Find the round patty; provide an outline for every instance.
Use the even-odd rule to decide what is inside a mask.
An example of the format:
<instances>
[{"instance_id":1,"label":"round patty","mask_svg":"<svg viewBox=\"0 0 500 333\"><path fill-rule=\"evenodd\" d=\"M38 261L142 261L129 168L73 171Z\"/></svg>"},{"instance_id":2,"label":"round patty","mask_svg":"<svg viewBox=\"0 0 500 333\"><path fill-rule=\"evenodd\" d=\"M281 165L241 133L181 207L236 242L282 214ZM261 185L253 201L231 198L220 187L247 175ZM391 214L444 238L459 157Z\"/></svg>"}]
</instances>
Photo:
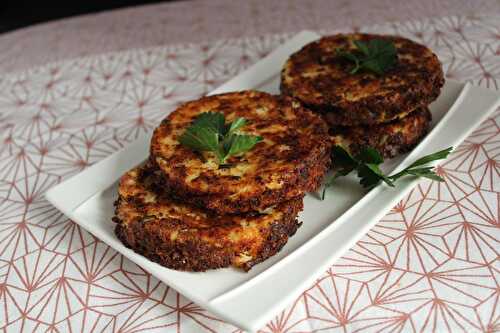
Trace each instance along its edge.
<instances>
[{"instance_id":1,"label":"round patty","mask_svg":"<svg viewBox=\"0 0 500 333\"><path fill-rule=\"evenodd\" d=\"M169 268L180 270L197 271L233 266L248 270L254 265L277 253L286 243L289 236L293 235L299 226L296 219L297 214L302 208L302 197L285 202L258 214L216 216L199 209L170 199L163 191L156 181L158 172L147 166L133 169L122 177L119 184L119 198L115 204L116 208L114 220L117 224L115 231L119 239L128 247L151 260Z\"/></svg>"},{"instance_id":2,"label":"round patty","mask_svg":"<svg viewBox=\"0 0 500 333\"><path fill-rule=\"evenodd\" d=\"M327 114L330 122L337 125L350 126L364 124L369 125L386 122L403 117L417 108L426 106L437 98L444 83L442 66L437 57L429 48L402 37L365 34L339 34L322 38L307 45L290 57L284 66L281 77L281 87L282 93L295 97L311 110ZM397 60L395 65L380 76L365 70L350 75L354 63L337 54L337 50L358 53L354 40L368 41L374 39L383 39L393 41L397 51Z\"/></svg>"},{"instance_id":3,"label":"round patty","mask_svg":"<svg viewBox=\"0 0 500 333\"><path fill-rule=\"evenodd\" d=\"M358 154L362 148L369 146L374 148L380 152L384 157L389 158L407 152L420 142L428 131L432 116L428 108L421 108L411 113L406 117L382 124L369 126L336 127L332 127L330 131L334 145L340 145L349 150L351 154Z\"/></svg>"},{"instance_id":4,"label":"round patty","mask_svg":"<svg viewBox=\"0 0 500 333\"><path fill-rule=\"evenodd\" d=\"M313 191L318 187L329 166L330 143L327 124L317 115L301 107L299 103L287 97L279 97L256 91L243 91L206 97L184 104L168 116L154 132L151 144L151 160L164 173L163 184L178 198L221 214L259 211L280 202L301 196L307 191ZM242 133L260 136L264 139L243 155L230 157L227 161L227 166L219 167L215 155L211 152L196 152L180 144L178 138L199 114L208 111L224 113L227 123L238 117L245 117L249 123L241 129Z\"/></svg>"}]
</instances>

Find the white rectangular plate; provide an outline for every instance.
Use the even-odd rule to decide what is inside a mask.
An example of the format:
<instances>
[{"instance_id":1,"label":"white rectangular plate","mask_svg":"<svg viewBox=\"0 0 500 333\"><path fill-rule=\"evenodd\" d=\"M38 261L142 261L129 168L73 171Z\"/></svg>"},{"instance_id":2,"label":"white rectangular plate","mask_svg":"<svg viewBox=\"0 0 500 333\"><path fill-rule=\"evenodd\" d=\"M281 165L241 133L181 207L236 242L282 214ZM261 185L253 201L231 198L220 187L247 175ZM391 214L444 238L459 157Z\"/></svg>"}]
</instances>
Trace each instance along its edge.
<instances>
[{"instance_id":1,"label":"white rectangular plate","mask_svg":"<svg viewBox=\"0 0 500 333\"><path fill-rule=\"evenodd\" d=\"M256 266L248 273L229 268L200 273L182 272L168 269L154 263L126 248L114 235L114 225L111 221L117 189L116 184L121 175L147 158L150 137L144 137L66 181L49 190L45 196L50 202L75 222L179 292L223 319L249 331L257 330L294 299L372 227L394 205L417 183L415 179L400 181L395 189L381 185L367 193L350 178L342 180L345 186L337 186L328 193L327 200L321 202L315 194L306 195L304 211L300 215L303 225L279 254ZM432 131L409 155L394 159L384 165L385 170L402 169L420 156L451 146L458 146L500 103L499 95L495 92L455 82L447 81L440 97L431 106L433 117ZM301 32L268 56L212 93L249 89L257 89L278 94L280 69L289 55L320 36L312 32Z\"/></svg>"}]
</instances>

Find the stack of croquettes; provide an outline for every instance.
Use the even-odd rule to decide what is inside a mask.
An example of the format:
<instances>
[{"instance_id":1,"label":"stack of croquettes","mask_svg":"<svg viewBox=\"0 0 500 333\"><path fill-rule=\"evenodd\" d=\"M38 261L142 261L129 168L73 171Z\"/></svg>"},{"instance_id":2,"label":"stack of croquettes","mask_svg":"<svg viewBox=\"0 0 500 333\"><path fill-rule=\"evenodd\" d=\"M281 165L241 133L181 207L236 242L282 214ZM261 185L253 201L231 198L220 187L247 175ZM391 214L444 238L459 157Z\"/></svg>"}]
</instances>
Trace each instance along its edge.
<instances>
[{"instance_id":1,"label":"stack of croquettes","mask_svg":"<svg viewBox=\"0 0 500 333\"><path fill-rule=\"evenodd\" d=\"M305 109L292 99L255 91L243 91L205 97L182 105L161 122L154 132L151 143L149 160L145 164L130 171L121 178L114 220L117 224L115 233L126 246L160 264L173 269L196 271L232 266L248 270L254 265L277 253L298 228L297 214L302 210L304 193L317 189L330 164L330 145L327 126L321 117ZM181 144L179 139L200 114L207 113L222 113L228 123L242 116L247 121L240 133L257 135L262 139L252 149L241 155L231 156L222 166L213 152L193 150Z\"/></svg>"},{"instance_id":2,"label":"stack of croquettes","mask_svg":"<svg viewBox=\"0 0 500 333\"><path fill-rule=\"evenodd\" d=\"M444 83L444 77L442 67L436 55L426 47L403 37L366 34L341 34L324 37L307 45L290 57L283 68L281 78L281 92L298 100L307 108L323 116L329 126L334 144L343 146L355 155L364 147L369 146L376 149L385 157L392 157L410 150L418 143L427 132L431 121L428 105L437 98ZM395 64L382 73L362 69L354 74L352 70L354 66L351 58L364 56L363 51L369 55L371 50L366 50L372 41L380 42L374 46L390 44L395 50ZM367 60L373 62L379 60L377 51L383 56L382 50L374 50L372 59ZM361 43L362 49L358 47Z\"/></svg>"}]
</instances>

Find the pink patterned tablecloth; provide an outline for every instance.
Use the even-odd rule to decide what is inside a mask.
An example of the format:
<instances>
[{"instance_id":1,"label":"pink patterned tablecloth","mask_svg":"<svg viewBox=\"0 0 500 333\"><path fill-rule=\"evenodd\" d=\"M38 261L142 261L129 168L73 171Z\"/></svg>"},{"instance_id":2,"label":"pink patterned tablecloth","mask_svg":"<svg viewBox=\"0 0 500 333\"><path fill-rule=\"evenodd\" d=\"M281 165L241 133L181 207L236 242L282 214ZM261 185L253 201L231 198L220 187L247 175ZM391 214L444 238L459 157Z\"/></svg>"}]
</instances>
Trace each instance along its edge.
<instances>
[{"instance_id":1,"label":"pink patterned tablecloth","mask_svg":"<svg viewBox=\"0 0 500 333\"><path fill-rule=\"evenodd\" d=\"M237 328L218 319L171 289L70 221L42 197L47 189L116 151L141 134L151 130L165 114L181 102L204 94L260 59L291 35L287 33L248 38L219 39L211 42L140 49L63 61L0 77L0 328L7 332L205 332L235 332ZM293 303L263 328L262 332L309 332L313 331L352 332L494 332L500 330L500 115L498 111L466 140L439 169L446 183L424 181L396 206L360 241ZM447 77L499 90L500 80L500 16L492 13L438 17L362 27L365 31L400 34L431 46L443 63ZM7 34L0 38L0 45L10 38ZM326 25L325 33L334 31ZM11 58L2 64L17 61Z\"/></svg>"}]
</instances>

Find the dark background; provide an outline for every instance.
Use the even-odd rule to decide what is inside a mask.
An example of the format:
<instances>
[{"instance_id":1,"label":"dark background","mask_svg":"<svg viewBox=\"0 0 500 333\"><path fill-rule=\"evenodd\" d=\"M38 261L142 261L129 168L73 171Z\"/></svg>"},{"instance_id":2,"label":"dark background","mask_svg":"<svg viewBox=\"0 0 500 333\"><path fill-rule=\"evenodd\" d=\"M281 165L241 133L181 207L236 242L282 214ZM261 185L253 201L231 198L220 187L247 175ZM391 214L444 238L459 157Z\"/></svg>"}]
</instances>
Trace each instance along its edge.
<instances>
[{"instance_id":1,"label":"dark background","mask_svg":"<svg viewBox=\"0 0 500 333\"><path fill-rule=\"evenodd\" d=\"M96 12L118 8L138 5L165 2L171 1L160 1L144 0L140 1L134 0L88 0L84 1L80 0L53 1L47 0L0 0L0 33L9 31L34 24L66 17Z\"/></svg>"}]
</instances>

